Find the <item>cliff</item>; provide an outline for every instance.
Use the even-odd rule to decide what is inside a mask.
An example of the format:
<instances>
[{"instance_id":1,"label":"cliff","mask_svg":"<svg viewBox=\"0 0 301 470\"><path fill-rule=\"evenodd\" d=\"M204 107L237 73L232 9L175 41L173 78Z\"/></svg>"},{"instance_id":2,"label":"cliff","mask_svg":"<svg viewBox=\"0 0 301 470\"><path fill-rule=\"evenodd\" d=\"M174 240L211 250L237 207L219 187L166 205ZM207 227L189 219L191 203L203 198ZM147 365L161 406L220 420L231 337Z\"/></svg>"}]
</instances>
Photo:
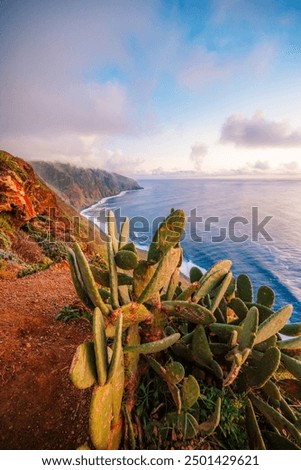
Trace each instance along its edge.
<instances>
[{"instance_id":1,"label":"cliff","mask_svg":"<svg viewBox=\"0 0 301 470\"><path fill-rule=\"evenodd\" d=\"M104 251L101 236L105 238L94 225L81 216L75 209L64 202L35 172L29 163L0 150L0 271L15 263L19 266L30 270L35 263L35 269L44 269L54 262L62 260L66 257L66 244L75 240L79 241L88 255L93 256L98 253L103 258Z\"/></svg>"},{"instance_id":2,"label":"cliff","mask_svg":"<svg viewBox=\"0 0 301 470\"><path fill-rule=\"evenodd\" d=\"M58 193L66 202L78 210L81 210L99 201L104 197L112 196L117 194L122 191L131 190L142 189L135 180L115 173L110 173L106 171L98 169L87 169L76 167L72 165L56 162L53 163L40 161L33 161L31 164L40 177Z\"/></svg>"}]
</instances>

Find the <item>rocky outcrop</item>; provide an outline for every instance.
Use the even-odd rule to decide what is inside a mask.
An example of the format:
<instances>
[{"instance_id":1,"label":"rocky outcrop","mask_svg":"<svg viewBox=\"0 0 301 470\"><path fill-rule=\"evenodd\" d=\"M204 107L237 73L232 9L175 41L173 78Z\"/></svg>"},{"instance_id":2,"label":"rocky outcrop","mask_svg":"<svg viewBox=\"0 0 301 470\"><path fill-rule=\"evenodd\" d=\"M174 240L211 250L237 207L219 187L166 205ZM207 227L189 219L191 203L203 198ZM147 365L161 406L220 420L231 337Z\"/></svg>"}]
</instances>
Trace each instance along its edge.
<instances>
[{"instance_id":1,"label":"rocky outcrop","mask_svg":"<svg viewBox=\"0 0 301 470\"><path fill-rule=\"evenodd\" d=\"M0 271L1 269L1 260L6 259L12 260L18 259L27 263L32 262L38 263L44 262L47 257L47 263L63 259L66 254L65 245L76 240L81 242L84 251L91 255L104 252L103 242L105 235L100 233L96 226L83 217L72 207L68 205L51 189L45 183L35 172L29 163L0 150Z\"/></svg>"},{"instance_id":2,"label":"rocky outcrop","mask_svg":"<svg viewBox=\"0 0 301 470\"><path fill-rule=\"evenodd\" d=\"M56 196L34 172L31 166L20 158L14 157L6 152L0 150L0 214L6 214L10 219L14 227L18 228L22 226L30 220L38 216L48 216L49 208L57 208L58 205Z\"/></svg>"},{"instance_id":3,"label":"rocky outcrop","mask_svg":"<svg viewBox=\"0 0 301 470\"><path fill-rule=\"evenodd\" d=\"M139 185L135 180L115 173L111 173L98 169L89 169L79 168L69 164L54 162L54 163L39 161L33 161L31 164L40 177L49 185L54 188L63 199L69 204L78 210L83 209L99 201L104 197L113 196L122 191L141 189Z\"/></svg>"}]
</instances>

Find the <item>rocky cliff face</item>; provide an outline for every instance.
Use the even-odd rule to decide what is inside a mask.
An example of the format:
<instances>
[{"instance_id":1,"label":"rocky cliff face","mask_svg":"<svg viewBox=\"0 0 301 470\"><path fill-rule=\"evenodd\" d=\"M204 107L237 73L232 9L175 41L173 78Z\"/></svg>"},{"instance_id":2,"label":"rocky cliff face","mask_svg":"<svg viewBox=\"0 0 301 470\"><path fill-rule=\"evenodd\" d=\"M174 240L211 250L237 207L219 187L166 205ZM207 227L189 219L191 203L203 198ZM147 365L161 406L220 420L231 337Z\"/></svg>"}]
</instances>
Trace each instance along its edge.
<instances>
[{"instance_id":1,"label":"rocky cliff face","mask_svg":"<svg viewBox=\"0 0 301 470\"><path fill-rule=\"evenodd\" d=\"M34 172L31 166L20 158L14 157L6 152L0 150L0 214L5 215L9 218L14 227L19 228L23 226L26 222L39 216L47 216L50 207L57 208L58 204L56 196Z\"/></svg>"},{"instance_id":2,"label":"rocky cliff face","mask_svg":"<svg viewBox=\"0 0 301 470\"><path fill-rule=\"evenodd\" d=\"M95 169L88 169L80 168L67 164L57 162L53 163L38 161L31 162L34 169L45 182L56 190L66 202L78 210L80 210L99 201L104 197L113 196L124 190L132 190L141 189L138 183L133 179L114 173L109 173L103 170Z\"/></svg>"},{"instance_id":3,"label":"rocky cliff face","mask_svg":"<svg viewBox=\"0 0 301 470\"><path fill-rule=\"evenodd\" d=\"M86 219L80 216L76 210L68 205L51 189L45 183L34 171L31 165L19 158L15 157L4 151L0 151L0 272L4 260L17 260L17 263L38 263L41 268L47 267L51 263L65 258L66 252L66 244L75 240L80 241L84 250L92 256L104 253L103 237L95 226Z\"/></svg>"}]
</instances>

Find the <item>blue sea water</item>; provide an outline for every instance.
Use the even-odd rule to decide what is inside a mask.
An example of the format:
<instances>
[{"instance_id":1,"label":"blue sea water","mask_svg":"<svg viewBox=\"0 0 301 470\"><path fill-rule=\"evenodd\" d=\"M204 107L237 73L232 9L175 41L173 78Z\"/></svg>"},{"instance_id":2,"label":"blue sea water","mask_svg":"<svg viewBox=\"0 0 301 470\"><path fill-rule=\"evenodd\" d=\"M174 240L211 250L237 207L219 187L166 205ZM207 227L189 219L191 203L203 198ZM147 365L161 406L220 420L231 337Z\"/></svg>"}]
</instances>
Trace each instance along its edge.
<instances>
[{"instance_id":1,"label":"blue sea water","mask_svg":"<svg viewBox=\"0 0 301 470\"><path fill-rule=\"evenodd\" d=\"M136 244L144 248L149 245L152 234L157 226L156 218L166 216L172 207L184 209L188 220L185 235L182 244L185 259L184 272L194 264L207 269L221 259L231 259L233 263L232 274L247 273L252 280L256 291L260 285L268 285L276 291L276 308L291 302L294 306L293 321L301 321L301 182L297 180L267 180L196 179L192 180L152 180L138 181L145 188L140 191L131 191L122 193L122 197L107 198L84 212L87 217L103 215L106 209L114 210L117 215L130 217L131 223L131 234ZM268 217L261 233L256 236L256 226ZM193 215L199 218L193 221ZM220 234L220 241L216 240Z\"/></svg>"}]
</instances>

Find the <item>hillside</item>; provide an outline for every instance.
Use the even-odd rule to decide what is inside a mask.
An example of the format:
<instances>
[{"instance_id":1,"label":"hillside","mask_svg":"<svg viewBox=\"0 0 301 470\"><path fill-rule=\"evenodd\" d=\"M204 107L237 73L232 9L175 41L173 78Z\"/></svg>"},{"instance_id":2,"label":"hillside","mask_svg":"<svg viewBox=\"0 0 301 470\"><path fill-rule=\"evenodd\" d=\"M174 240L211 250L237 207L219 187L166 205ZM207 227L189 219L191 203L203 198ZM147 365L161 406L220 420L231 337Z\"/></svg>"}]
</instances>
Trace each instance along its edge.
<instances>
[{"instance_id":1,"label":"hillside","mask_svg":"<svg viewBox=\"0 0 301 470\"><path fill-rule=\"evenodd\" d=\"M66 253L65 244L76 240L82 242L83 249L91 256L102 252L101 239L98 229L84 218L80 216L76 210L68 205L51 189L41 179L34 171L30 164L4 151L0 151L0 278L9 276L20 272L24 274L45 269L54 262L64 260Z\"/></svg>"},{"instance_id":2,"label":"hillside","mask_svg":"<svg viewBox=\"0 0 301 470\"><path fill-rule=\"evenodd\" d=\"M141 188L135 180L115 173L110 173L106 171L98 169L86 169L73 166L73 165L56 162L31 161L31 163L34 169L41 178L49 185L69 204L78 210L80 210L93 204L105 197L112 196L117 194L122 191L129 190L136 190Z\"/></svg>"}]
</instances>

